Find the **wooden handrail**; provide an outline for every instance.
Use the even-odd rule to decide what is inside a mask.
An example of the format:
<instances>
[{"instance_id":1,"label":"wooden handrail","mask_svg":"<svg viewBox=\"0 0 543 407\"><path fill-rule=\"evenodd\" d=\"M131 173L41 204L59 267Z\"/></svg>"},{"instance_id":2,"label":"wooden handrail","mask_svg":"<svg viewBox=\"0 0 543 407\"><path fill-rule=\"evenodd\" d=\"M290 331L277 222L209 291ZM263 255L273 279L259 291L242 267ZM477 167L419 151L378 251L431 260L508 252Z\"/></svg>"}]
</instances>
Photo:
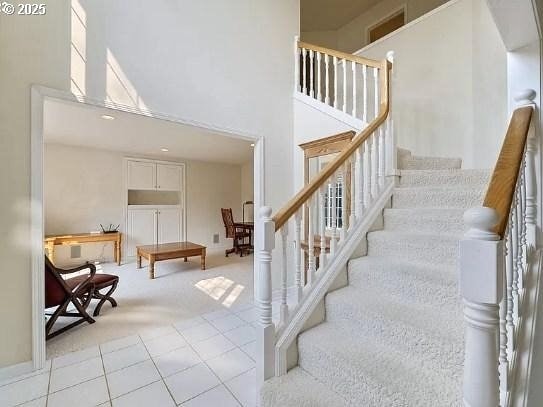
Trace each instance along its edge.
<instances>
[{"instance_id":1,"label":"wooden handrail","mask_svg":"<svg viewBox=\"0 0 543 407\"><path fill-rule=\"evenodd\" d=\"M379 115L360 133L352 140L351 144L330 162L325 167L313 180L302 189L283 207L272 218L275 223L275 230L278 231L300 208L340 167L373 133L380 125L384 123L388 116L390 104L389 103L389 73L392 66L388 60L384 59L379 63L380 91L380 100Z\"/></svg>"},{"instance_id":2,"label":"wooden handrail","mask_svg":"<svg viewBox=\"0 0 543 407\"><path fill-rule=\"evenodd\" d=\"M485 196L483 206L495 209L499 216L499 222L495 228L495 233L503 238L505 233L512 203L516 189L518 177L526 145L533 109L530 105L516 109L513 113L504 141Z\"/></svg>"},{"instance_id":3,"label":"wooden handrail","mask_svg":"<svg viewBox=\"0 0 543 407\"><path fill-rule=\"evenodd\" d=\"M382 66L381 62L374 60L365 58L335 50L311 44L305 42L299 41L298 44L298 48L303 48L308 49L322 53L342 59L344 59L364 65L370 66L376 68L381 68Z\"/></svg>"}]
</instances>

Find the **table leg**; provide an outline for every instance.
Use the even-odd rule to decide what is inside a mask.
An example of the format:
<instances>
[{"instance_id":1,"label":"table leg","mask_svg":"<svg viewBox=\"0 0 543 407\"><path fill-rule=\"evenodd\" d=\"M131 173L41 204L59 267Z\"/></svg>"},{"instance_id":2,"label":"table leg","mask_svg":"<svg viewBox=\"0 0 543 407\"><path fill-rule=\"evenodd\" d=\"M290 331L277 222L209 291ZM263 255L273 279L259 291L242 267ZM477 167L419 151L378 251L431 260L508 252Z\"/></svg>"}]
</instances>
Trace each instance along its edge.
<instances>
[{"instance_id":1,"label":"table leg","mask_svg":"<svg viewBox=\"0 0 543 407\"><path fill-rule=\"evenodd\" d=\"M116 251L117 263L119 267L121 264L121 256L122 252L121 251L122 241L120 237L119 238L116 245Z\"/></svg>"},{"instance_id":2,"label":"table leg","mask_svg":"<svg viewBox=\"0 0 543 407\"><path fill-rule=\"evenodd\" d=\"M149 277L150 279L154 279L154 265L155 261L154 256L150 256L149 259Z\"/></svg>"},{"instance_id":3,"label":"table leg","mask_svg":"<svg viewBox=\"0 0 543 407\"><path fill-rule=\"evenodd\" d=\"M137 258L137 267L139 270L142 266L142 257L138 251Z\"/></svg>"},{"instance_id":4,"label":"table leg","mask_svg":"<svg viewBox=\"0 0 543 407\"><path fill-rule=\"evenodd\" d=\"M49 259L54 265L54 242L48 242L47 245L47 250Z\"/></svg>"},{"instance_id":5,"label":"table leg","mask_svg":"<svg viewBox=\"0 0 543 407\"><path fill-rule=\"evenodd\" d=\"M118 244L117 241L114 241L113 249L114 259L114 263L115 261L118 265L118 255L117 248Z\"/></svg>"},{"instance_id":6,"label":"table leg","mask_svg":"<svg viewBox=\"0 0 543 407\"><path fill-rule=\"evenodd\" d=\"M201 254L201 270L205 270L206 268L205 258L206 256L206 250L204 249Z\"/></svg>"},{"instance_id":7,"label":"table leg","mask_svg":"<svg viewBox=\"0 0 543 407\"><path fill-rule=\"evenodd\" d=\"M184 262L187 262L188 261L186 256L185 258L184 256Z\"/></svg>"}]
</instances>

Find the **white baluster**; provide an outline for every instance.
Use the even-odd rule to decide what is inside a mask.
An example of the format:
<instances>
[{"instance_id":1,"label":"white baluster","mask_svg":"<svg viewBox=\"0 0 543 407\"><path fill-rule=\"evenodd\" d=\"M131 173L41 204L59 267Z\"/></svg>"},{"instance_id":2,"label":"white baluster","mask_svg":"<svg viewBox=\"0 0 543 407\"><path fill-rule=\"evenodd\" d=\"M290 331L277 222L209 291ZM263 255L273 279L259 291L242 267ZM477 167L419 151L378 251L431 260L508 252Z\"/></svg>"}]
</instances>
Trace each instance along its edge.
<instances>
[{"instance_id":1,"label":"white baluster","mask_svg":"<svg viewBox=\"0 0 543 407\"><path fill-rule=\"evenodd\" d=\"M364 123L368 123L368 83L367 70L367 66L363 64L362 68L363 86L363 115L362 119Z\"/></svg>"},{"instance_id":2,"label":"white baluster","mask_svg":"<svg viewBox=\"0 0 543 407\"><path fill-rule=\"evenodd\" d=\"M302 92L307 95L307 49L303 48L302 49L302 69L303 67L302 76Z\"/></svg>"},{"instance_id":3,"label":"white baluster","mask_svg":"<svg viewBox=\"0 0 543 407\"><path fill-rule=\"evenodd\" d=\"M366 141L364 145L364 159L363 157L364 165L363 169L364 191L364 207L366 210L370 207L372 200L371 189L372 191L372 158L371 154L372 146L372 137L370 136Z\"/></svg>"},{"instance_id":4,"label":"white baluster","mask_svg":"<svg viewBox=\"0 0 543 407\"><path fill-rule=\"evenodd\" d=\"M295 278L294 276L296 303L299 303L301 300L303 292L302 277L302 271L303 267L302 264L303 260L301 244L301 229L302 213L302 209L299 209L295 215L295 239L296 243L295 250Z\"/></svg>"},{"instance_id":5,"label":"white baluster","mask_svg":"<svg viewBox=\"0 0 543 407\"><path fill-rule=\"evenodd\" d=\"M333 59L334 79L334 100L333 107L337 109L338 107L338 60L336 56L334 56Z\"/></svg>"},{"instance_id":6,"label":"white baluster","mask_svg":"<svg viewBox=\"0 0 543 407\"><path fill-rule=\"evenodd\" d=\"M512 290L514 269L513 252L512 223L510 215L508 229L506 235L507 237L505 243L506 265L506 298L507 302L506 313L506 320L507 342L508 343L507 354L508 361L512 361L514 346L514 335L515 329L513 321L513 311L514 307L513 294Z\"/></svg>"},{"instance_id":7,"label":"white baluster","mask_svg":"<svg viewBox=\"0 0 543 407\"><path fill-rule=\"evenodd\" d=\"M328 106L330 103L330 97L329 70L329 55L325 53L325 70L326 68L325 75L325 102Z\"/></svg>"},{"instance_id":8,"label":"white baluster","mask_svg":"<svg viewBox=\"0 0 543 407\"><path fill-rule=\"evenodd\" d=\"M377 135L380 129L378 129L370 136L371 142L371 154L372 158L371 164L372 162L371 177L371 192L372 200L376 199L378 192L378 184L379 180L378 179L379 163L378 144L378 140Z\"/></svg>"},{"instance_id":9,"label":"white baluster","mask_svg":"<svg viewBox=\"0 0 543 407\"><path fill-rule=\"evenodd\" d=\"M518 291L519 265L518 261L519 251L519 236L517 214L516 196L514 196L511 210L512 212L512 220L511 224L512 228L513 264L513 279L512 284L513 304L514 302L513 311L513 322L516 329L518 322L518 309L519 295Z\"/></svg>"},{"instance_id":10,"label":"white baluster","mask_svg":"<svg viewBox=\"0 0 543 407\"><path fill-rule=\"evenodd\" d=\"M272 208L268 207L263 207L259 210L258 227L256 230L258 234L256 241L259 247L257 252L258 258L258 290L256 298L258 312L257 329L256 356L256 368L257 386L260 388L264 381L274 376L275 364L274 352L275 342L275 329L272 319L272 281L271 270L272 254L275 244L275 224L271 217Z\"/></svg>"},{"instance_id":11,"label":"white baluster","mask_svg":"<svg viewBox=\"0 0 543 407\"><path fill-rule=\"evenodd\" d=\"M525 239L523 239L524 231L524 219L522 197L522 187L521 189L522 181L520 176L519 178L519 182L517 186L516 193L516 201L517 221L518 243L518 254L517 258L518 278L518 285L519 291L522 291L524 287L523 280L525 271L524 262L524 243Z\"/></svg>"},{"instance_id":12,"label":"white baluster","mask_svg":"<svg viewBox=\"0 0 543 407\"><path fill-rule=\"evenodd\" d=\"M310 59L310 97L314 97L314 51L312 50L309 51Z\"/></svg>"},{"instance_id":13,"label":"white baluster","mask_svg":"<svg viewBox=\"0 0 543 407\"><path fill-rule=\"evenodd\" d=\"M379 89L380 91L379 82L379 71L378 67L373 69L374 79L374 117L375 119L378 115L379 111Z\"/></svg>"},{"instance_id":14,"label":"white baluster","mask_svg":"<svg viewBox=\"0 0 543 407\"><path fill-rule=\"evenodd\" d=\"M499 305L502 295L503 251L502 242L493 230L499 219L497 212L493 209L484 207L469 209L464 216L465 222L469 229L460 243L460 284L464 305L465 339L465 353L463 387L464 406L481 407L495 407L499 405L498 346L499 324Z\"/></svg>"},{"instance_id":15,"label":"white baluster","mask_svg":"<svg viewBox=\"0 0 543 407\"><path fill-rule=\"evenodd\" d=\"M526 213L525 217L526 225L526 238L527 244L530 249L537 247L537 195L536 160L536 155L538 148L538 141L536 135L535 127L532 121L528 135L525 160L526 160L525 184L526 192Z\"/></svg>"},{"instance_id":16,"label":"white baluster","mask_svg":"<svg viewBox=\"0 0 543 407\"><path fill-rule=\"evenodd\" d=\"M299 43L299 36L295 36L294 46L295 66L295 76L294 87L295 92L299 92L301 90L300 77L300 51L298 43Z\"/></svg>"},{"instance_id":17,"label":"white baluster","mask_svg":"<svg viewBox=\"0 0 543 407\"><path fill-rule=\"evenodd\" d=\"M343 112L346 113L347 111L347 62L344 58L342 62L343 72Z\"/></svg>"},{"instance_id":18,"label":"white baluster","mask_svg":"<svg viewBox=\"0 0 543 407\"><path fill-rule=\"evenodd\" d=\"M386 176L393 176L397 175L397 154L396 141L394 131L393 121L389 112L386 123L386 136L387 134L386 143L386 159L385 157L386 165Z\"/></svg>"},{"instance_id":19,"label":"white baluster","mask_svg":"<svg viewBox=\"0 0 543 407\"><path fill-rule=\"evenodd\" d=\"M355 154L355 175L356 187L356 203L355 210L356 218L360 219L365 210L364 203L365 179L365 174L363 174L364 166L364 154L365 144L363 143L357 150Z\"/></svg>"},{"instance_id":20,"label":"white baluster","mask_svg":"<svg viewBox=\"0 0 543 407\"><path fill-rule=\"evenodd\" d=\"M307 283L310 287L314 284L315 280L316 267L315 260L315 246L314 241L315 233L314 228L315 214L315 210L313 201L313 197L310 197L307 202L308 214L308 266Z\"/></svg>"},{"instance_id":21,"label":"white baluster","mask_svg":"<svg viewBox=\"0 0 543 407\"><path fill-rule=\"evenodd\" d=\"M509 371L508 356L507 314L508 313L507 284L503 284L503 296L499 306L500 329L499 344L499 368L500 402L500 406L505 406L505 401L509 387L508 378ZM503 246L506 259L508 250L506 243ZM502 276L504 282L508 281L506 275ZM504 271L506 273L505 268Z\"/></svg>"},{"instance_id":22,"label":"white baluster","mask_svg":"<svg viewBox=\"0 0 543 407\"><path fill-rule=\"evenodd\" d=\"M330 183L331 181L330 195L331 205L331 228L330 251L330 255L332 258L335 254L337 242L337 204L336 200L337 196L337 189L336 178L335 173L331 178Z\"/></svg>"},{"instance_id":23,"label":"white baluster","mask_svg":"<svg viewBox=\"0 0 543 407\"><path fill-rule=\"evenodd\" d=\"M524 283L525 275L528 271L528 250L527 233L526 210L526 175L526 161L525 157L522 163L521 171L520 175L521 199L521 242L523 249L523 257L522 261L524 273L521 279L521 287L524 288Z\"/></svg>"},{"instance_id":24,"label":"white baluster","mask_svg":"<svg viewBox=\"0 0 543 407\"><path fill-rule=\"evenodd\" d=\"M321 53L317 51L317 98L319 102L322 102L321 80Z\"/></svg>"},{"instance_id":25,"label":"white baluster","mask_svg":"<svg viewBox=\"0 0 543 407\"><path fill-rule=\"evenodd\" d=\"M356 220L357 212L356 213L357 198L358 190L356 182L359 178L356 177L356 164L357 156L359 149L357 149L355 153L351 156L349 161L350 169L350 206L349 227L349 231L351 231L354 224Z\"/></svg>"},{"instance_id":26,"label":"white baluster","mask_svg":"<svg viewBox=\"0 0 543 407\"><path fill-rule=\"evenodd\" d=\"M282 247L282 257L281 280L281 294L280 317L280 325L285 324L288 318L288 313L289 313L287 301L287 286L288 264L287 242L288 238L288 222L283 225L281 229Z\"/></svg>"},{"instance_id":27,"label":"white baluster","mask_svg":"<svg viewBox=\"0 0 543 407\"><path fill-rule=\"evenodd\" d=\"M352 86L353 92L353 99L352 116L356 118L357 116L357 74L356 69L357 65L355 62L351 61L352 71L352 78L353 82Z\"/></svg>"},{"instance_id":28,"label":"white baluster","mask_svg":"<svg viewBox=\"0 0 543 407\"><path fill-rule=\"evenodd\" d=\"M320 226L320 249L319 266L319 270L324 270L326 263L326 231L325 212L326 188L326 183L319 188L319 208L318 215Z\"/></svg>"},{"instance_id":29,"label":"white baluster","mask_svg":"<svg viewBox=\"0 0 543 407\"><path fill-rule=\"evenodd\" d=\"M379 191L384 187L385 171L385 165L386 167L385 158L385 129L382 124L377 131L378 142L379 170L378 178L379 182Z\"/></svg>"},{"instance_id":30,"label":"white baluster","mask_svg":"<svg viewBox=\"0 0 543 407\"><path fill-rule=\"evenodd\" d=\"M347 206L346 187L346 183L347 179L346 175L347 171L347 161L342 165L341 186L341 197L340 195L341 203L341 214L342 226L340 232L340 242L344 241L346 237L347 219Z\"/></svg>"}]
</instances>

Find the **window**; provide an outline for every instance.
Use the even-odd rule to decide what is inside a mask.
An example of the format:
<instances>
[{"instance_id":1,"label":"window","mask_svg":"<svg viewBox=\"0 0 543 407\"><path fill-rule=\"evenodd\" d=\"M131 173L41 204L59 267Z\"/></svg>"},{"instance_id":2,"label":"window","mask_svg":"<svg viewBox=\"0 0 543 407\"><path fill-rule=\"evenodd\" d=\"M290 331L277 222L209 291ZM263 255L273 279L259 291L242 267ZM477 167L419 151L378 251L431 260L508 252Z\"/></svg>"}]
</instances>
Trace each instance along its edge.
<instances>
[{"instance_id":1,"label":"window","mask_svg":"<svg viewBox=\"0 0 543 407\"><path fill-rule=\"evenodd\" d=\"M369 28L368 33L368 37L369 43L376 41L401 27L405 24L405 10L403 9L387 17L375 25Z\"/></svg>"},{"instance_id":2,"label":"window","mask_svg":"<svg viewBox=\"0 0 543 407\"><path fill-rule=\"evenodd\" d=\"M336 184L329 184L327 192L324 199L324 214L325 224L326 228L332 228L333 198L333 192L332 188L336 187L335 188L336 212L336 228L343 228L343 179L341 176Z\"/></svg>"}]
</instances>

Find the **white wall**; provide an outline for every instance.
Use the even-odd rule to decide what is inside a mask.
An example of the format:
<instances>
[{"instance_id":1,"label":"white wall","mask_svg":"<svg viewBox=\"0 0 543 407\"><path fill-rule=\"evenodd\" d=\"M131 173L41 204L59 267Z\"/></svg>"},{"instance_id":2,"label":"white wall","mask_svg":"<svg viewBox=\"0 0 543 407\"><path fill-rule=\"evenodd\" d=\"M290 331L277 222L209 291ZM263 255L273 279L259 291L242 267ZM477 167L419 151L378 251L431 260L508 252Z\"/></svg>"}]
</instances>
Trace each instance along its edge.
<instances>
[{"instance_id":1,"label":"white wall","mask_svg":"<svg viewBox=\"0 0 543 407\"><path fill-rule=\"evenodd\" d=\"M395 60L392 87L392 109L399 146L410 149L414 154L463 158L464 168L493 168L504 135L508 119L507 100L506 51L484 0L461 0L449 4L399 30L394 34L366 47L359 54L370 58L383 59L389 50L395 51Z\"/></svg>"},{"instance_id":2,"label":"white wall","mask_svg":"<svg viewBox=\"0 0 543 407\"><path fill-rule=\"evenodd\" d=\"M0 256L2 263L0 274L3 283L0 287L0 320L2 324L0 331L0 367L27 361L31 358L31 332L30 213L30 84L35 83L62 89L69 89L69 38L70 20L69 3L65 1L44 1L47 5L47 14L43 16L21 16L0 14L0 87L2 94L0 101L0 187L3 192L0 201L0 228L3 232L0 243Z\"/></svg>"},{"instance_id":3,"label":"white wall","mask_svg":"<svg viewBox=\"0 0 543 407\"><path fill-rule=\"evenodd\" d=\"M121 224L121 231L125 231L123 213L123 187L122 168L124 154L115 152L54 144L47 144L45 151L44 195L45 199L45 234L65 234L100 230L99 224ZM187 240L206 245L209 249L231 246L231 240L225 238L225 232L220 211L221 207L232 207L235 219L240 219L242 198L241 189L241 166L237 165L182 160L186 165L186 182ZM59 264L73 264L88 260L113 261L113 252L110 243L82 244L81 249L81 258L71 260L69 246L55 246L55 261ZM213 244L213 236L216 232L221 236L218 244Z\"/></svg>"},{"instance_id":4,"label":"white wall","mask_svg":"<svg viewBox=\"0 0 543 407\"><path fill-rule=\"evenodd\" d=\"M362 14L353 17L351 21L336 30L302 32L301 36L304 41L318 45L350 53L357 51L368 44L368 29L404 7L406 7L406 23L413 21L431 10L447 2L447 0L382 0Z\"/></svg>"},{"instance_id":5,"label":"white wall","mask_svg":"<svg viewBox=\"0 0 543 407\"><path fill-rule=\"evenodd\" d=\"M47 15L33 17L0 15L0 77L1 101L0 172L3 191L8 191L0 203L0 227L5 232L0 248L0 255L4 260L1 274L4 282L0 290L0 315L3 325L0 335L0 367L31 360L31 342L30 201L30 86L35 83L69 91L71 77L87 96L144 106L155 111L263 137L266 155L264 188L267 203L276 208L286 201L293 190L289 181L292 168L291 156L292 142L293 37L299 33L299 0L254 1L250 0L210 0L203 2L188 0L158 0L151 3L140 0L84 0L74 6L83 17L85 31L81 32L82 23L74 22L74 41L84 58L71 60L71 0L45 0Z\"/></svg>"}]
</instances>

